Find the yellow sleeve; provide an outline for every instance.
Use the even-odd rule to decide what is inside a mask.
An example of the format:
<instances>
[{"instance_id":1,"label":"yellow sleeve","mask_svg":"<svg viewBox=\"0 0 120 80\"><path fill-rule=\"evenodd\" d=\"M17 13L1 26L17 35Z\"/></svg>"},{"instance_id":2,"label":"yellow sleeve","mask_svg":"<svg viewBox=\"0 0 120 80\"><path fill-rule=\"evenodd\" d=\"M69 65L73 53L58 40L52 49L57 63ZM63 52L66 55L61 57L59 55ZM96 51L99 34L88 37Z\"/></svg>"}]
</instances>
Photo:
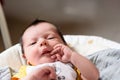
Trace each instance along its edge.
<instances>
[{"instance_id":1,"label":"yellow sleeve","mask_svg":"<svg viewBox=\"0 0 120 80\"><path fill-rule=\"evenodd\" d=\"M79 69L74 66L74 70L76 71L77 75L77 79L75 80L82 80L80 70L77 70Z\"/></svg>"},{"instance_id":2,"label":"yellow sleeve","mask_svg":"<svg viewBox=\"0 0 120 80\"><path fill-rule=\"evenodd\" d=\"M12 80L17 80L26 76L26 70L27 66L23 65L25 66L21 66L21 68L20 68L18 73L15 74L12 78Z\"/></svg>"}]
</instances>

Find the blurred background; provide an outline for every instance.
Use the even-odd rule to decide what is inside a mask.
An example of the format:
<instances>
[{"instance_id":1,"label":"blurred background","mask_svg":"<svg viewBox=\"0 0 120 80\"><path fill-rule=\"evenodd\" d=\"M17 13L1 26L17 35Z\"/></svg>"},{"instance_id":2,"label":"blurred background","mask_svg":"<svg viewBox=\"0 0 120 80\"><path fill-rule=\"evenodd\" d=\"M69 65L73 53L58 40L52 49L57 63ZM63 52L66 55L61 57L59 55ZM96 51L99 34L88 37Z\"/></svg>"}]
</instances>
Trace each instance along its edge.
<instances>
[{"instance_id":1,"label":"blurred background","mask_svg":"<svg viewBox=\"0 0 120 80\"><path fill-rule=\"evenodd\" d=\"M28 24L30 24L35 18L44 19L50 21L59 25L63 34L84 35L89 35L100 36L108 39L113 40L117 42L120 42L120 0L1 0L2 2L2 6L4 13L7 25L8 30L9 32L12 45L17 44L21 35L21 34ZM2 36L0 33L0 52L4 50L5 49L4 46L2 38Z\"/></svg>"}]
</instances>

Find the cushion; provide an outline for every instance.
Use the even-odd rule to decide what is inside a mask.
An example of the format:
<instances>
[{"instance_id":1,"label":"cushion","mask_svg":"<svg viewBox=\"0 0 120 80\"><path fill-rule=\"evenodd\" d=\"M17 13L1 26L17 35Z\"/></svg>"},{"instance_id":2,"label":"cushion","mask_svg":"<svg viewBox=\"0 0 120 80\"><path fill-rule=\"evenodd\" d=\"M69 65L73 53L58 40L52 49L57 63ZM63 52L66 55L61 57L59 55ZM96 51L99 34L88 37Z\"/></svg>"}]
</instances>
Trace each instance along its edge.
<instances>
[{"instance_id":1,"label":"cushion","mask_svg":"<svg viewBox=\"0 0 120 80\"><path fill-rule=\"evenodd\" d=\"M4 51L0 54L0 66L4 67L2 66L8 66L12 68L12 69L16 71L17 70L19 69L22 64L24 64L24 63L23 59L21 55L22 54L20 50L21 49L20 44L17 44L13 46Z\"/></svg>"},{"instance_id":2,"label":"cushion","mask_svg":"<svg viewBox=\"0 0 120 80\"><path fill-rule=\"evenodd\" d=\"M114 41L110 40L107 39L99 36L95 36L81 35L65 35L65 37L64 35L65 39L69 45L75 49L76 51L84 56L92 54L96 52L97 51L98 51L110 48L120 49L120 44Z\"/></svg>"},{"instance_id":3,"label":"cushion","mask_svg":"<svg viewBox=\"0 0 120 80\"><path fill-rule=\"evenodd\" d=\"M69 46L73 48L80 54L84 56L85 56L95 53L97 51L98 51L109 48L113 48L120 49L120 44L114 41L109 40L101 37L95 36L79 35L64 35L64 37ZM8 66L12 68L12 69L16 71L17 70L21 67L19 66L26 64L26 62L22 57L21 48L19 43L17 44L16 44L2 52L1 51L0 58L0 66Z\"/></svg>"}]
</instances>

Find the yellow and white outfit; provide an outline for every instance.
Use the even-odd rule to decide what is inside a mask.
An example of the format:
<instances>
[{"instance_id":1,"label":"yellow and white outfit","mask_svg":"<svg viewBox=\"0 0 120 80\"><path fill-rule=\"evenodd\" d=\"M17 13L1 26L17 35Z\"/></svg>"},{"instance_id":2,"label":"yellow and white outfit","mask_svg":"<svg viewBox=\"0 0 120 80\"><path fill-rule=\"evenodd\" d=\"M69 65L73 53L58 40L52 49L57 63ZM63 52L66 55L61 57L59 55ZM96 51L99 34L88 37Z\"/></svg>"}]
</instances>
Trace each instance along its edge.
<instances>
[{"instance_id":1,"label":"yellow and white outfit","mask_svg":"<svg viewBox=\"0 0 120 80\"><path fill-rule=\"evenodd\" d=\"M18 73L15 75L14 76L12 79L13 80L17 80L17 79L25 77L25 76L33 71L38 68L41 68L46 66L50 66L55 68L56 73L57 77L56 76L57 79L55 80L80 80L82 79L78 78L78 73L74 70L72 65L69 63L66 64L58 61L53 63L48 63L42 64L35 66L22 66L19 72L20 73ZM80 77L80 74L79 75Z\"/></svg>"}]
</instances>

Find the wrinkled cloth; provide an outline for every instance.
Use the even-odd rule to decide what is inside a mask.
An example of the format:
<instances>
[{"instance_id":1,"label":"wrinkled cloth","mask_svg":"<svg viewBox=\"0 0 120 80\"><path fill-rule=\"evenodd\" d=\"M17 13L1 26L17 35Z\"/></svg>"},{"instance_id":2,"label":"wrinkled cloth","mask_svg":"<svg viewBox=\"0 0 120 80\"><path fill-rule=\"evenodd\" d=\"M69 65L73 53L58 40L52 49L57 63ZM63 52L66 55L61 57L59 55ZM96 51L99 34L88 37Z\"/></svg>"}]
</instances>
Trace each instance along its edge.
<instances>
[{"instance_id":1,"label":"wrinkled cloth","mask_svg":"<svg viewBox=\"0 0 120 80\"><path fill-rule=\"evenodd\" d=\"M56 80L76 80L77 79L78 80L77 77L78 79L77 74L76 70L72 67L74 67L72 64L68 63L66 64L59 61L51 63L46 63L34 66L26 65L21 66L21 67L18 73L13 76L12 79L13 80L17 78L17 80L26 76L27 75L28 75L34 71L42 68L46 66L50 66L54 68L56 73ZM81 80L80 78L79 80Z\"/></svg>"},{"instance_id":2,"label":"wrinkled cloth","mask_svg":"<svg viewBox=\"0 0 120 80\"><path fill-rule=\"evenodd\" d=\"M0 67L0 80L11 80L11 71L9 67L7 66L3 67Z\"/></svg>"},{"instance_id":3,"label":"wrinkled cloth","mask_svg":"<svg viewBox=\"0 0 120 80\"><path fill-rule=\"evenodd\" d=\"M100 80L120 80L120 49L108 49L100 51L99 51L91 55L88 55L87 58L91 60L96 66L98 69L100 73Z\"/></svg>"}]
</instances>

